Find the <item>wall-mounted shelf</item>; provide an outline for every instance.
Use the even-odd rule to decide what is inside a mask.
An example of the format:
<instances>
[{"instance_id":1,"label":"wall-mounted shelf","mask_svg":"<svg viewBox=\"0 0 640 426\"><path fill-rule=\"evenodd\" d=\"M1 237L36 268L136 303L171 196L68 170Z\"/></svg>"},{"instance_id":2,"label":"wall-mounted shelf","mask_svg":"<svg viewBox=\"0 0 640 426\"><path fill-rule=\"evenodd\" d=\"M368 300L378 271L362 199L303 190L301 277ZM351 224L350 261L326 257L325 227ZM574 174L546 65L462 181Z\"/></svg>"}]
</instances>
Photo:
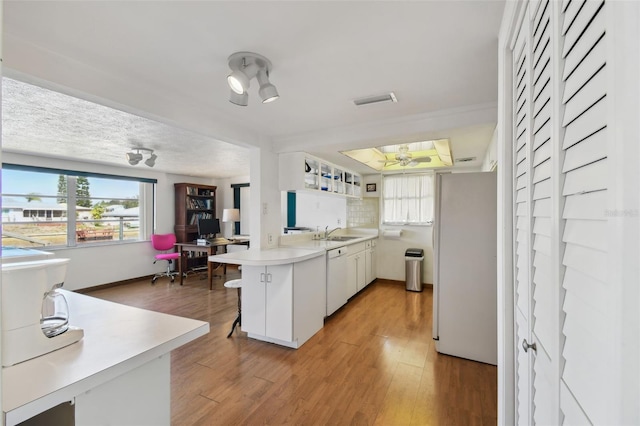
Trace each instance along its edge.
<instances>
[{"instance_id":1,"label":"wall-mounted shelf","mask_svg":"<svg viewBox=\"0 0 640 426\"><path fill-rule=\"evenodd\" d=\"M362 196L362 179L361 175L326 161L302 152L286 153L279 155L279 186L281 191L296 191L303 190L320 193L327 193L358 198Z\"/></svg>"}]
</instances>

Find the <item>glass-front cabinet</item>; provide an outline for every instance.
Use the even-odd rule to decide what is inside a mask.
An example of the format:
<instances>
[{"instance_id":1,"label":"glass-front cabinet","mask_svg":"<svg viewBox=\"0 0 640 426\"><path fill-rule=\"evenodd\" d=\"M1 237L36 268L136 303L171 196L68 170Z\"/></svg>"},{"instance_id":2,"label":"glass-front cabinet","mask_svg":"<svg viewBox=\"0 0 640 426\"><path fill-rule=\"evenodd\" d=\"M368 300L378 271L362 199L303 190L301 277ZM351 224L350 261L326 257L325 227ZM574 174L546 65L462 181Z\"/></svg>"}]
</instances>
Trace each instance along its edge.
<instances>
[{"instance_id":1,"label":"glass-front cabinet","mask_svg":"<svg viewBox=\"0 0 640 426\"><path fill-rule=\"evenodd\" d=\"M339 194L345 194L344 177L345 171L342 169L334 166L333 173L333 192Z\"/></svg>"},{"instance_id":2,"label":"glass-front cabinet","mask_svg":"<svg viewBox=\"0 0 640 426\"><path fill-rule=\"evenodd\" d=\"M351 194L356 197L360 197L362 196L361 187L361 176L357 174L353 174L352 179L353 177L352 182L350 190L351 190Z\"/></svg>"},{"instance_id":3,"label":"glass-front cabinet","mask_svg":"<svg viewBox=\"0 0 640 426\"><path fill-rule=\"evenodd\" d=\"M285 153L279 155L279 186L281 191L292 191L303 190L316 191L352 197L362 197L360 188L361 176L357 173L305 153L297 152L295 153Z\"/></svg>"},{"instance_id":4,"label":"glass-front cabinet","mask_svg":"<svg viewBox=\"0 0 640 426\"><path fill-rule=\"evenodd\" d=\"M356 197L362 197L361 186L361 176L355 173L345 172L345 194Z\"/></svg>"},{"instance_id":5,"label":"glass-front cabinet","mask_svg":"<svg viewBox=\"0 0 640 426\"><path fill-rule=\"evenodd\" d=\"M332 179L333 181L333 170L331 165L326 163L321 163L321 182L320 189L323 191L333 192Z\"/></svg>"},{"instance_id":6,"label":"glass-front cabinet","mask_svg":"<svg viewBox=\"0 0 640 426\"><path fill-rule=\"evenodd\" d=\"M318 160L313 159L309 158L305 158L304 163L304 186L306 189L317 190L320 188L319 173L320 168L320 164Z\"/></svg>"}]
</instances>

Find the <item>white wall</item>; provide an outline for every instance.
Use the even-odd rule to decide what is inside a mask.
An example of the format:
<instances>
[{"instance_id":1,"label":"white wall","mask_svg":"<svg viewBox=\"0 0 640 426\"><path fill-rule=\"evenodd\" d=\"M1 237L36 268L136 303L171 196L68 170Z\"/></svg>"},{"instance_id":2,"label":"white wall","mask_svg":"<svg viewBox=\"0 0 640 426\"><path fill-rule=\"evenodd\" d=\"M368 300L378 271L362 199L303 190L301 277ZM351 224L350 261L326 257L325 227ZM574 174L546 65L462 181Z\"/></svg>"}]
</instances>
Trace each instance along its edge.
<instances>
[{"instance_id":1,"label":"white wall","mask_svg":"<svg viewBox=\"0 0 640 426\"><path fill-rule=\"evenodd\" d=\"M302 191L296 192L296 226L301 227L307 227L315 231L317 227L320 231L324 231L327 226L329 230L339 227L345 228L347 223L347 201L345 197L326 194L316 194Z\"/></svg>"},{"instance_id":2,"label":"white wall","mask_svg":"<svg viewBox=\"0 0 640 426\"><path fill-rule=\"evenodd\" d=\"M251 228L251 247L262 249L275 248L279 243L279 237L281 233L281 194L278 183L278 155L270 151L267 140L262 142L263 148L251 148L250 176L251 188L251 212L250 216Z\"/></svg>"},{"instance_id":3,"label":"white wall","mask_svg":"<svg viewBox=\"0 0 640 426\"><path fill-rule=\"evenodd\" d=\"M424 250L425 258L423 265L422 283L433 284L433 259L432 226L386 226L381 226L377 249L377 272L379 278L403 281L405 280L405 251L409 248L420 248ZM384 230L402 230L402 235L398 238L390 238L383 235Z\"/></svg>"},{"instance_id":4,"label":"white wall","mask_svg":"<svg viewBox=\"0 0 640 426\"><path fill-rule=\"evenodd\" d=\"M498 140L497 126L493 133L491 141L485 153L485 154L481 170L486 172L491 171L497 166L498 158L497 144L498 146L497 138Z\"/></svg>"},{"instance_id":5,"label":"white wall","mask_svg":"<svg viewBox=\"0 0 640 426\"><path fill-rule=\"evenodd\" d=\"M380 197L381 193L381 186L382 174L376 174L372 175L363 175L362 191L363 197ZM376 184L376 191L367 192L367 184Z\"/></svg>"},{"instance_id":6,"label":"white wall","mask_svg":"<svg viewBox=\"0 0 640 426\"><path fill-rule=\"evenodd\" d=\"M71 259L64 288L74 290L145 276L164 270L167 265L162 263L153 264L154 251L149 241L141 241L121 244L100 243L93 246L89 245L81 247L46 249L55 253L55 257ZM155 172L145 167L115 167L27 155L3 152L2 157L3 162L9 163L120 175L157 179L156 192L156 210L155 233L173 233L175 215L174 202L174 183L189 182L211 185L219 185L213 180ZM217 210L220 216L222 211L221 198L218 194Z\"/></svg>"}]
</instances>

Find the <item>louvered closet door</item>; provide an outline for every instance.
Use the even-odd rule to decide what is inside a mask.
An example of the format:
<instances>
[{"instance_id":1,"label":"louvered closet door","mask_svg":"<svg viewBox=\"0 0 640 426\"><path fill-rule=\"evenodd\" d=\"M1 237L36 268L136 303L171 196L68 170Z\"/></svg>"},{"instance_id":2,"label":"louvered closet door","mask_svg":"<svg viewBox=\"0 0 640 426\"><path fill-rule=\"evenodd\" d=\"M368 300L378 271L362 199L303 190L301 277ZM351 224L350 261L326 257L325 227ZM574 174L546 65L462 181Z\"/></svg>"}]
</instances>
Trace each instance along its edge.
<instances>
[{"instance_id":1,"label":"louvered closet door","mask_svg":"<svg viewBox=\"0 0 640 426\"><path fill-rule=\"evenodd\" d=\"M515 201L514 222L514 266L515 328L517 344L531 341L530 308L530 240L529 236L531 228L530 184L530 143L531 101L531 80L529 46L529 27L526 18L519 31L513 52L514 112L513 121L515 125L513 138L514 142L514 193L513 197ZM523 350L516 351L516 422L523 425L530 424L532 411L531 394L531 355Z\"/></svg>"},{"instance_id":2,"label":"louvered closet door","mask_svg":"<svg viewBox=\"0 0 640 426\"><path fill-rule=\"evenodd\" d=\"M552 425L558 423L558 394L554 389L558 380L553 366L558 362L558 309L557 300L559 292L558 280L554 278L552 255L552 223L554 219L552 202L554 177L552 175L552 157L557 141L552 139L552 127L557 125L557 120L552 120L552 97L553 83L557 78L553 73L551 34L551 2L541 1L530 5L531 25L532 29L533 113L531 142L532 146L531 179L532 187L531 199L532 211L532 317L532 341L537 345L533 355L533 424Z\"/></svg>"},{"instance_id":3,"label":"louvered closet door","mask_svg":"<svg viewBox=\"0 0 640 426\"><path fill-rule=\"evenodd\" d=\"M585 2L576 0L563 2L561 17L562 27L563 87L562 102L564 106L563 126L565 130L562 146L565 154L562 170L565 179L562 194L564 201L563 217L565 224L562 240L565 244L563 263L565 267L563 287L566 292L563 307L565 317L563 329L565 341L562 353L565 360L560 389L560 405L566 424L606 424L607 389L606 366L610 366L606 355L607 341L606 318L603 310L607 304L606 274L607 222L605 217L607 168L606 137L607 131L605 29L604 2L594 0Z\"/></svg>"},{"instance_id":4,"label":"louvered closet door","mask_svg":"<svg viewBox=\"0 0 640 426\"><path fill-rule=\"evenodd\" d=\"M515 262L516 332L517 355L516 360L517 411L516 418L518 424L557 424L559 420L557 384L558 380L556 371L559 360L558 335L558 302L559 286L553 271L552 253L553 203L552 157L557 141L552 140L552 129L559 124L552 119L553 78L558 79L553 74L551 35L552 31L551 16L552 3L544 0L529 3L514 49L514 92L516 96L514 121L516 125L514 157L516 211L514 221L515 226L514 257Z\"/></svg>"}]
</instances>

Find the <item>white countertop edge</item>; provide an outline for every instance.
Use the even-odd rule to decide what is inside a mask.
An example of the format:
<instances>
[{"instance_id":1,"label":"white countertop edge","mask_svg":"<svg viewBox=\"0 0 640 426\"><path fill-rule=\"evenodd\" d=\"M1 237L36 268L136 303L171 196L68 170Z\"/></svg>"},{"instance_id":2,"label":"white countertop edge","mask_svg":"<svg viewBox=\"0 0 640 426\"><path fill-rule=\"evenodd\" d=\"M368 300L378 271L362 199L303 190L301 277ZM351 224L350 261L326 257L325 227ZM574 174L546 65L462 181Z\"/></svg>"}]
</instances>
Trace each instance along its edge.
<instances>
[{"instance_id":1,"label":"white countertop edge","mask_svg":"<svg viewBox=\"0 0 640 426\"><path fill-rule=\"evenodd\" d=\"M20 423L36 415L65 402L74 401L75 396L85 393L98 386L114 379L128 372L140 367L153 360L167 355L173 350L208 333L209 329L208 323L204 323L201 327L193 331L145 353L141 354L122 363L113 366L47 395L5 412L5 424L10 425ZM8 409L3 406L3 411Z\"/></svg>"},{"instance_id":2,"label":"white countertop edge","mask_svg":"<svg viewBox=\"0 0 640 426\"><path fill-rule=\"evenodd\" d=\"M266 250L254 249L211 256L207 259L212 262L253 266L263 266L287 264L300 262L325 255L325 250L320 248L315 249L291 247L280 247Z\"/></svg>"}]
</instances>

